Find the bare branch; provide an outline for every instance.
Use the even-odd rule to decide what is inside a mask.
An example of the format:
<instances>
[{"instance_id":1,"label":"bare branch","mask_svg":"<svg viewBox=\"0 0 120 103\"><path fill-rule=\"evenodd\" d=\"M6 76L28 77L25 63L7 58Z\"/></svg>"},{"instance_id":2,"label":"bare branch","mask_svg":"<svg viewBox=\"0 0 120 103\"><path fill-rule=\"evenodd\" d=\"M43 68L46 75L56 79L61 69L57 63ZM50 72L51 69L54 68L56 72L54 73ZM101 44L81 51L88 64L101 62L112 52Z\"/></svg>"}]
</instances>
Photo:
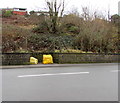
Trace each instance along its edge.
<instances>
[{"instance_id":1,"label":"bare branch","mask_svg":"<svg viewBox=\"0 0 120 103\"><path fill-rule=\"evenodd\" d=\"M61 4L63 4L61 12L61 15L60 15L62 18L64 10L65 6L65 0L63 0L63 3Z\"/></svg>"}]
</instances>

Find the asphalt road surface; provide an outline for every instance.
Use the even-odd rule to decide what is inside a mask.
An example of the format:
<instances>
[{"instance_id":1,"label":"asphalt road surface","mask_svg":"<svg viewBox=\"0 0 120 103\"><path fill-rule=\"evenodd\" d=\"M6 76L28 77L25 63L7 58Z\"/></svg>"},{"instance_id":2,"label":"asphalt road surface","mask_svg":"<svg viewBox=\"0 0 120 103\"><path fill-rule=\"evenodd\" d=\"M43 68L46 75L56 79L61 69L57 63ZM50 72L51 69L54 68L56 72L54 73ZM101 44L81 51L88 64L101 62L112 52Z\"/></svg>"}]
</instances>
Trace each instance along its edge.
<instances>
[{"instance_id":1,"label":"asphalt road surface","mask_svg":"<svg viewBox=\"0 0 120 103\"><path fill-rule=\"evenodd\" d=\"M115 64L82 64L75 66L61 67L57 67L37 68L31 68L7 69L3 69L2 72L2 77L3 81L2 86L2 100L5 101L118 101L118 72L119 72L118 68L118 64L114 63Z\"/></svg>"}]
</instances>

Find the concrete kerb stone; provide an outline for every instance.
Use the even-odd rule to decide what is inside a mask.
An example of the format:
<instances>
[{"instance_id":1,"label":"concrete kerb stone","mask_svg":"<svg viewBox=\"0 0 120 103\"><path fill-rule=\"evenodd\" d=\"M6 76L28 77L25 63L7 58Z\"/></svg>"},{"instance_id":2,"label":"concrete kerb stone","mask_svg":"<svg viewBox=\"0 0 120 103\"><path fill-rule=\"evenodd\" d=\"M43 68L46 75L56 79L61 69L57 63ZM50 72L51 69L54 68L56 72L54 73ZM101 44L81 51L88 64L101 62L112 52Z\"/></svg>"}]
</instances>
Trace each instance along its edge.
<instances>
[{"instance_id":1,"label":"concrete kerb stone","mask_svg":"<svg viewBox=\"0 0 120 103\"><path fill-rule=\"evenodd\" d=\"M103 64L110 64L108 65L113 64L117 64L115 63L93 63L85 64L87 63L83 64L45 64L31 65L27 65L13 66L2 66L2 69L17 69L24 68L22 69L27 68L43 68L56 67L67 67L80 66L86 66L87 64L87 66L100 65L98 64L103 65L101 64L105 65Z\"/></svg>"},{"instance_id":2,"label":"concrete kerb stone","mask_svg":"<svg viewBox=\"0 0 120 103\"><path fill-rule=\"evenodd\" d=\"M14 69L27 68L42 68L55 67L68 67L75 66L79 66L81 64L75 64L77 65L73 64L40 64L36 65L27 65L13 66L2 66L2 69Z\"/></svg>"}]
</instances>

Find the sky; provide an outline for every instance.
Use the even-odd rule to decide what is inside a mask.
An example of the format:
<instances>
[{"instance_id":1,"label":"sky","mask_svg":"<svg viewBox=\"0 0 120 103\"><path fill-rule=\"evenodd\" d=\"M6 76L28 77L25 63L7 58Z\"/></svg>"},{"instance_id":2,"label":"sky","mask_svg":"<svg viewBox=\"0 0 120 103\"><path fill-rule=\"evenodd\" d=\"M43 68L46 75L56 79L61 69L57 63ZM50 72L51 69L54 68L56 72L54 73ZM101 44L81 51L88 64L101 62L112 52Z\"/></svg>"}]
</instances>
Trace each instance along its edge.
<instances>
[{"instance_id":1,"label":"sky","mask_svg":"<svg viewBox=\"0 0 120 103\"><path fill-rule=\"evenodd\" d=\"M108 13L108 9L110 11L110 15L118 14L118 3L120 0L65 0L66 8L65 10L67 10L64 12L68 13L66 12L70 11L74 9L77 9L78 12L80 12L83 10L80 8L84 7L88 7L91 11L98 11L104 14ZM44 10L45 12L46 8L45 0L1 0L0 3L0 8L4 8L8 7L11 8L15 7L22 8L27 8L28 11L34 10L38 11L36 10Z\"/></svg>"}]
</instances>

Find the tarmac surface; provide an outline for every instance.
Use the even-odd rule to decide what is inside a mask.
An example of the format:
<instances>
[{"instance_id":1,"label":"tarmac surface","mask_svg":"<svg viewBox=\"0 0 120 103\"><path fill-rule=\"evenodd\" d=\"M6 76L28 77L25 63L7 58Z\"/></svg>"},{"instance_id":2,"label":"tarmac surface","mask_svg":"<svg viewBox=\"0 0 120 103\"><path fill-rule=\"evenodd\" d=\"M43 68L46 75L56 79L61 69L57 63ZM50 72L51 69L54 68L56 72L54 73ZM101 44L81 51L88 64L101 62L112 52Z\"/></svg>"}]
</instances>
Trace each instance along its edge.
<instances>
[{"instance_id":1,"label":"tarmac surface","mask_svg":"<svg viewBox=\"0 0 120 103\"><path fill-rule=\"evenodd\" d=\"M98 64L51 64L45 65L41 64L37 65L21 66L3 66L2 73L2 100L5 101L118 101L118 72L119 72L117 63L102 63Z\"/></svg>"}]
</instances>

